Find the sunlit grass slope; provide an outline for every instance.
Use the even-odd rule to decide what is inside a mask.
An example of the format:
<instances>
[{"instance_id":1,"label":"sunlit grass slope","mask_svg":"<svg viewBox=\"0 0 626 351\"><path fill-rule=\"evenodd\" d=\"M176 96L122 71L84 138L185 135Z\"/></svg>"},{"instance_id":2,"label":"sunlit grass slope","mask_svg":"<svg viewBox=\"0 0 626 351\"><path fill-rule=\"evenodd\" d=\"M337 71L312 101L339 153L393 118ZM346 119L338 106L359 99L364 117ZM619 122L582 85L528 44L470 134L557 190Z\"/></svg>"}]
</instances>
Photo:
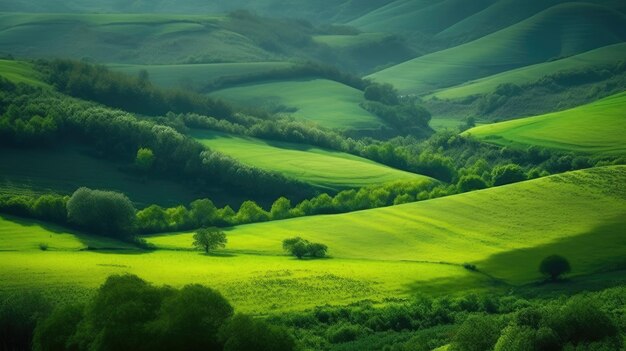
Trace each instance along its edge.
<instances>
[{"instance_id":1,"label":"sunlit grass slope","mask_svg":"<svg viewBox=\"0 0 626 351\"><path fill-rule=\"evenodd\" d=\"M531 83L536 81L547 75L566 70L584 69L602 65L612 64L626 60L626 43L620 43L597 49L581 54L558 60L529 66L505 72L484 78L458 86L442 90L431 95L443 99L454 99L466 97L472 95L489 93L495 90L498 85L506 83L511 83L519 85Z\"/></svg>"},{"instance_id":2,"label":"sunlit grass slope","mask_svg":"<svg viewBox=\"0 0 626 351\"><path fill-rule=\"evenodd\" d=\"M14 83L22 83L39 86L48 86L41 79L40 74L33 68L32 64L22 61L4 60L0 60L0 76Z\"/></svg>"},{"instance_id":3,"label":"sunlit grass slope","mask_svg":"<svg viewBox=\"0 0 626 351\"><path fill-rule=\"evenodd\" d=\"M270 171L274 171L319 187L334 190L349 188L354 188L397 181L409 180L429 182L433 180L427 177L391 168L366 159L345 153L327 150L307 145L271 141L207 131L195 131L190 134L209 148L231 156L246 164Z\"/></svg>"},{"instance_id":4,"label":"sunlit grass slope","mask_svg":"<svg viewBox=\"0 0 626 351\"><path fill-rule=\"evenodd\" d=\"M356 89L337 82L323 79L281 81L244 85L215 92L211 95L241 104L270 107L282 106L294 109L293 116L314 122L324 127L339 129L357 129L361 130L376 129L384 125L383 121L363 109L358 105L364 100L362 92Z\"/></svg>"},{"instance_id":5,"label":"sunlit grass slope","mask_svg":"<svg viewBox=\"0 0 626 351\"><path fill-rule=\"evenodd\" d=\"M567 256L575 268L574 274L586 274L624 262L623 252L626 248L626 237L623 232L626 221L626 166L615 166L568 173L506 186L410 204L338 215L318 216L240 226L228 231L229 251L236 253L253 253L267 255L281 254L281 240L296 236L328 244L330 255L336 258L366 259L375 260L447 262L459 264L466 262L476 263L479 269L513 283L525 283L538 278L537 266L542 257L532 250L548 246L551 251ZM153 236L149 241L160 247L184 249L189 247L191 234ZM523 249L528 250L516 255L514 261L504 262L499 258L506 253L518 252Z\"/></svg>"},{"instance_id":6,"label":"sunlit grass slope","mask_svg":"<svg viewBox=\"0 0 626 351\"><path fill-rule=\"evenodd\" d=\"M219 26L224 17L207 15L144 14L30 14L6 13L0 15L0 52L10 53L18 57L54 57L91 59L100 62L149 63L164 63L192 61L199 59L204 61L233 62L270 60L271 55L253 43L249 38L225 29Z\"/></svg>"},{"instance_id":7,"label":"sunlit grass slope","mask_svg":"<svg viewBox=\"0 0 626 351\"><path fill-rule=\"evenodd\" d=\"M626 40L626 16L602 6L580 3L569 3L553 7L510 27L468 43L445 50L423 56L375 73L368 77L379 81L391 83L402 92L413 93L423 93L522 67L547 61L551 59L573 55Z\"/></svg>"},{"instance_id":8,"label":"sunlit grass slope","mask_svg":"<svg viewBox=\"0 0 626 351\"><path fill-rule=\"evenodd\" d=\"M538 145L544 147L591 154L626 155L626 93L621 93L587 105L564 111L476 127L465 132L464 134L473 136L487 142L502 145L517 147L526 147L530 145Z\"/></svg>"},{"instance_id":9,"label":"sunlit grass slope","mask_svg":"<svg viewBox=\"0 0 626 351\"><path fill-rule=\"evenodd\" d=\"M292 63L284 62L251 62L247 63L226 63L204 64L159 65L109 65L113 69L127 74L136 75L143 70L148 72L150 80L156 84L167 88L190 85L195 86L202 86L223 77L234 76L243 76L253 74L263 73L268 71L287 68L293 65Z\"/></svg>"}]
</instances>

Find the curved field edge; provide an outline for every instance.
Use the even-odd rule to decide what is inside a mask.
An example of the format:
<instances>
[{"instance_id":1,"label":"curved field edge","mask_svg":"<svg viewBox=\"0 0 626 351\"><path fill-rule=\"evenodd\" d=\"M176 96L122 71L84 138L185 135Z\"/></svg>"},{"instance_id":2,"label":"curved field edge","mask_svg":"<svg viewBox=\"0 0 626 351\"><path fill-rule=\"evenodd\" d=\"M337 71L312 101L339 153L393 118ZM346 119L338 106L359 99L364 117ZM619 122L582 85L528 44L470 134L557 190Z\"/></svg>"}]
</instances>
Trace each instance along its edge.
<instances>
[{"instance_id":1,"label":"curved field edge","mask_svg":"<svg viewBox=\"0 0 626 351\"><path fill-rule=\"evenodd\" d=\"M399 181L419 181L430 182L435 180L428 177L395 169L357 156L302 144L272 141L202 130L193 130L190 135L211 149L227 154L243 163L269 171L277 172L289 177L308 183L320 188L336 191L344 189L361 187Z\"/></svg>"},{"instance_id":2,"label":"curved field edge","mask_svg":"<svg viewBox=\"0 0 626 351\"><path fill-rule=\"evenodd\" d=\"M482 141L499 145L522 148L532 145L561 150L592 154L611 155L626 155L626 117L624 113L626 109L626 93L621 93L600 100L590 104L564 111L476 127L464 132L463 135L475 137Z\"/></svg>"},{"instance_id":3,"label":"curved field edge","mask_svg":"<svg viewBox=\"0 0 626 351\"><path fill-rule=\"evenodd\" d=\"M622 253L626 247L626 237L616 229L626 224L626 166L612 166L568 173L495 188L410 204L337 215L316 216L234 227L227 232L229 240L228 252L267 255L281 255L281 240L298 235L309 240L328 244L331 257L383 261L446 262L460 265L466 262L476 263L479 268L491 267L489 273L514 284L523 284L538 279L536 261L542 257L518 255L516 262L504 264L505 269L496 269L489 260L497 260L503 253L551 245L553 249L567 256L577 268L574 274L587 274L623 261ZM191 233L154 236L147 239L158 247L173 249L188 249L191 242ZM589 235L595 236L593 241L579 246L570 244ZM607 225L612 230L599 230ZM566 240L568 245L558 244Z\"/></svg>"}]
</instances>

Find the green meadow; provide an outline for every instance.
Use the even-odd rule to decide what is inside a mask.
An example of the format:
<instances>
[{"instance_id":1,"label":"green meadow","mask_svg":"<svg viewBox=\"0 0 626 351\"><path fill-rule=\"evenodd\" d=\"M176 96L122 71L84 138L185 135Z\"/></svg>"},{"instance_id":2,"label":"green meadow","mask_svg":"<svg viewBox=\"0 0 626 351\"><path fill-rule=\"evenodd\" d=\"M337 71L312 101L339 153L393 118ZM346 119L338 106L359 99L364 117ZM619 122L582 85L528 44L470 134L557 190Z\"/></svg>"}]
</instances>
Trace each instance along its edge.
<instances>
[{"instance_id":1,"label":"green meadow","mask_svg":"<svg viewBox=\"0 0 626 351\"><path fill-rule=\"evenodd\" d=\"M48 85L41 81L40 74L33 68L32 64L25 62L21 61L5 60L0 60L0 72L2 76L12 82L17 83L23 83L38 86L47 87Z\"/></svg>"},{"instance_id":2,"label":"green meadow","mask_svg":"<svg viewBox=\"0 0 626 351\"><path fill-rule=\"evenodd\" d=\"M463 133L472 136L489 143L520 148L535 145L555 149L581 153L607 155L626 155L626 146L624 137L626 133L626 126L624 112L626 108L626 93L621 93L587 105L564 111L481 126L469 130Z\"/></svg>"},{"instance_id":3,"label":"green meadow","mask_svg":"<svg viewBox=\"0 0 626 351\"><path fill-rule=\"evenodd\" d=\"M205 284L219 289L239 310L261 314L280 311L299 310L326 303L343 304L366 299L383 302L386 298L402 298L418 293L437 295L489 289L498 286L508 289L538 280L537 264L543 256L557 251L572 262L574 277L615 269L625 264L623 254L626 242L621 230L624 224L626 167L613 166L569 173L492 189L411 204L339 215L310 217L242 226L228 229L228 247L209 256L191 250L191 234L166 234L147 237L159 249L149 252L129 249L126 245L107 239L97 239L43 223L4 216L0 219L0 263L3 268L0 272L2 292L21 288L44 289L51 294L69 284L77 297L88 295L88 289L98 286L108 274L134 273L154 283L181 286L191 282ZM281 240L296 235L324 242L329 246L330 259L321 260L298 260L285 255L281 250ZM476 264L480 272L472 272L460 266L467 262ZM46 252L39 249L41 242L48 245Z\"/></svg>"},{"instance_id":4,"label":"green meadow","mask_svg":"<svg viewBox=\"0 0 626 351\"><path fill-rule=\"evenodd\" d=\"M334 81L323 79L304 79L298 80L269 82L245 85L216 91L210 95L244 105L286 109L288 113L297 118L313 122L323 127L345 130L353 129L360 130L377 129L384 126L384 122L359 106L364 99L361 91Z\"/></svg>"},{"instance_id":5,"label":"green meadow","mask_svg":"<svg viewBox=\"0 0 626 351\"><path fill-rule=\"evenodd\" d=\"M368 77L381 82L392 83L400 92L421 94L444 88L518 68L584 52L623 41L626 37L626 33L623 29L626 24L626 16L602 6L579 3L569 3L555 6L516 24L468 43L416 58L373 74Z\"/></svg>"},{"instance_id":6,"label":"green meadow","mask_svg":"<svg viewBox=\"0 0 626 351\"><path fill-rule=\"evenodd\" d=\"M201 86L218 79L224 77L247 75L262 73L273 70L288 68L294 64L287 62L246 62L244 63L224 63L202 64L159 65L141 65L119 64L109 65L111 69L124 73L136 76L139 72L144 70L148 72L150 80L154 83L163 87L169 88L183 86Z\"/></svg>"},{"instance_id":7,"label":"green meadow","mask_svg":"<svg viewBox=\"0 0 626 351\"><path fill-rule=\"evenodd\" d=\"M429 96L444 99L457 99L467 97L473 95L486 94L494 91L499 85L508 83L512 84L521 85L532 83L547 75L567 70L580 70L593 67L611 64L615 64L626 57L626 43L620 43L600 48L580 54L554 61L532 65L509 71L473 81L457 86L439 91Z\"/></svg>"},{"instance_id":8,"label":"green meadow","mask_svg":"<svg viewBox=\"0 0 626 351\"><path fill-rule=\"evenodd\" d=\"M246 164L270 171L274 171L327 190L336 191L348 188L355 188L399 181L420 181L429 182L434 180L427 177L391 168L363 158L344 153L301 144L272 141L208 131L195 130L191 135L209 148L233 157Z\"/></svg>"}]
</instances>

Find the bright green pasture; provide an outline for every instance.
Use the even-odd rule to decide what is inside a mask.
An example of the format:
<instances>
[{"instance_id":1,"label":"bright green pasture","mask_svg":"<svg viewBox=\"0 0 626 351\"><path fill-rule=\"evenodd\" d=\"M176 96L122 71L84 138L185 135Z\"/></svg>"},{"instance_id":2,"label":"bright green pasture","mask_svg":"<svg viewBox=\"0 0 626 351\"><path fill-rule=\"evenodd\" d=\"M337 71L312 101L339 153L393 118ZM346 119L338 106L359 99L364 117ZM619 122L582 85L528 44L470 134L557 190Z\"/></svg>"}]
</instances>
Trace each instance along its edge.
<instances>
[{"instance_id":1,"label":"bright green pasture","mask_svg":"<svg viewBox=\"0 0 626 351\"><path fill-rule=\"evenodd\" d=\"M621 155L626 154L626 93L621 93L587 105L564 111L476 127L463 133L473 136L486 142L515 147L525 147L529 145L536 145L544 147L590 154Z\"/></svg>"},{"instance_id":2,"label":"bright green pasture","mask_svg":"<svg viewBox=\"0 0 626 351\"><path fill-rule=\"evenodd\" d=\"M109 66L114 70L132 75L136 75L143 70L147 71L151 81L160 86L169 88L173 87L190 85L195 86L200 86L205 85L222 77L248 75L262 73L273 70L288 68L294 64L287 62L250 62L248 63L225 63L203 64L158 65L126 65L118 64Z\"/></svg>"},{"instance_id":3,"label":"bright green pasture","mask_svg":"<svg viewBox=\"0 0 626 351\"><path fill-rule=\"evenodd\" d=\"M318 43L325 44L331 47L336 48L344 49L362 45L384 39L389 34L381 33L360 33L353 35L322 35L314 36L313 39Z\"/></svg>"},{"instance_id":4,"label":"bright green pasture","mask_svg":"<svg viewBox=\"0 0 626 351\"><path fill-rule=\"evenodd\" d=\"M626 40L626 32L620 29L626 27L626 16L601 6L579 3L569 3L553 7L514 25L466 44L419 57L373 74L367 77L378 81L391 83L402 92L420 94L474 80L518 68L544 62L552 59L574 55Z\"/></svg>"},{"instance_id":5,"label":"bright green pasture","mask_svg":"<svg viewBox=\"0 0 626 351\"><path fill-rule=\"evenodd\" d=\"M62 194L72 194L78 187L85 186L98 189L113 190L125 193L140 206L144 206L155 203L166 206L188 203L204 195L180 184L171 181L156 179L147 179L120 171L121 164L94 157L89 154L89 150L84 150L77 147L63 147L44 150L36 149L0 148L0 194L6 194L17 195L44 194L52 192ZM215 189L209 196L218 203L228 203L237 206L244 199L230 196L228 192L223 189Z\"/></svg>"},{"instance_id":6,"label":"bright green pasture","mask_svg":"<svg viewBox=\"0 0 626 351\"><path fill-rule=\"evenodd\" d=\"M334 190L363 187L397 181L407 181L411 180L428 182L433 180L427 177L399 170L359 157L345 153L322 149L308 145L263 140L254 138L231 135L217 132L196 130L191 133L192 136L208 147L233 157L243 163L270 171L274 171L319 187Z\"/></svg>"},{"instance_id":7,"label":"bright green pasture","mask_svg":"<svg viewBox=\"0 0 626 351\"><path fill-rule=\"evenodd\" d=\"M5 78L14 83L22 83L39 86L48 86L46 83L42 82L40 75L33 67L32 64L22 61L0 60L0 76Z\"/></svg>"},{"instance_id":8,"label":"bright green pasture","mask_svg":"<svg viewBox=\"0 0 626 351\"><path fill-rule=\"evenodd\" d=\"M222 90L212 93L213 96L250 106L263 106L273 108L279 106L296 109L291 113L294 117L311 121L325 127L345 130L346 129L377 129L384 125L383 121L363 109L358 105L365 100L361 91L334 81L321 79L297 80L260 83L241 86Z\"/></svg>"},{"instance_id":9,"label":"bright green pasture","mask_svg":"<svg viewBox=\"0 0 626 351\"><path fill-rule=\"evenodd\" d=\"M626 166L614 166L564 174L521 183L411 204L336 215L318 216L239 226L228 231L228 251L235 253L277 255L281 253L281 241L286 238L296 236L327 244L331 257L371 260L447 262L457 264L468 262L476 263L478 268L514 284L526 283L538 279L537 264L541 257L536 252L546 253L542 247L567 256L575 267L574 274L587 274L625 261L626 237L622 231L626 223ZM148 240L160 247L175 249L187 249L191 240L191 234L153 236ZM508 252L514 260L504 260Z\"/></svg>"},{"instance_id":10,"label":"bright green pasture","mask_svg":"<svg viewBox=\"0 0 626 351\"><path fill-rule=\"evenodd\" d=\"M513 70L498 74L465 84L440 91L430 95L442 99L456 99L478 94L486 94L494 91L499 84L510 83L520 85L532 83L547 75L566 70L581 69L585 69L603 65L613 64L622 60L626 60L626 43L611 45L597 49L581 54L559 60L534 65Z\"/></svg>"}]
</instances>

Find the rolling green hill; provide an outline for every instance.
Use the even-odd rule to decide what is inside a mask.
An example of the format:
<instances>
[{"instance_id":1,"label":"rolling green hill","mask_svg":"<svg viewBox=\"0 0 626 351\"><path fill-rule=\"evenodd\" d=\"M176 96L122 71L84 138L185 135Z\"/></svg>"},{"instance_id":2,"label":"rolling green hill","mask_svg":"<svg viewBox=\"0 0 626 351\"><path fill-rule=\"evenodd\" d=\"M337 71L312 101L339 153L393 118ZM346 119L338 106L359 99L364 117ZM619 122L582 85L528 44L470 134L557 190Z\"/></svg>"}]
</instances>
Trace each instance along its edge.
<instances>
[{"instance_id":1,"label":"rolling green hill","mask_svg":"<svg viewBox=\"0 0 626 351\"><path fill-rule=\"evenodd\" d=\"M298 235L307 239L327 244L332 257L374 260L448 262L458 264L466 262L476 263L478 268L497 277L516 284L528 282L537 278L537 265L544 256L556 252L569 258L575 268L575 274L584 274L626 263L622 254L626 246L626 239L621 229L626 223L625 213L626 209L626 166L616 166L579 171L506 186L416 203L337 215L308 217L235 227L228 232L229 241L228 250L234 253L253 253L263 255L277 255L281 253L281 240ZM179 249L187 248L191 239L191 234L153 236L149 241L160 247ZM507 253L516 257L516 261L506 262Z\"/></svg>"},{"instance_id":2,"label":"rolling green hill","mask_svg":"<svg viewBox=\"0 0 626 351\"><path fill-rule=\"evenodd\" d=\"M420 180L428 182L430 178L394 169L363 158L339 152L322 149L308 145L271 141L207 131L196 131L190 134L204 144L213 149L233 157L243 163L270 171L274 171L311 184L317 187L336 191L348 188L355 188L397 181Z\"/></svg>"},{"instance_id":3,"label":"rolling green hill","mask_svg":"<svg viewBox=\"0 0 626 351\"><path fill-rule=\"evenodd\" d=\"M284 62L245 62L243 63L226 63L204 64L159 65L128 65L116 64L108 66L113 70L132 75L137 75L140 71L144 70L148 72L151 82L166 88L193 86L202 86L223 77L247 75L256 74L268 71L288 68L294 65L292 63Z\"/></svg>"},{"instance_id":4,"label":"rolling green hill","mask_svg":"<svg viewBox=\"0 0 626 351\"><path fill-rule=\"evenodd\" d=\"M297 118L308 120L318 124L323 127L345 130L347 129L364 130L378 129L386 125L382 120L363 109L358 104L365 100L361 91L334 81L323 79L300 79L302 80L281 81L249 84L221 90L211 93L212 96L235 102L239 104L251 106L261 106L276 110L285 110Z\"/></svg>"},{"instance_id":5,"label":"rolling green hill","mask_svg":"<svg viewBox=\"0 0 626 351\"><path fill-rule=\"evenodd\" d=\"M23 83L38 86L47 87L48 85L41 80L40 73L33 68L32 64L22 61L4 60L0 60L0 76L5 78L14 83Z\"/></svg>"},{"instance_id":6,"label":"rolling green hill","mask_svg":"<svg viewBox=\"0 0 626 351\"><path fill-rule=\"evenodd\" d=\"M494 91L501 84L509 83L520 85L532 83L547 75L553 74L562 71L575 69L580 70L604 65L613 64L626 59L626 43L620 43L597 49L577 55L554 61L529 66L516 69L491 76L450 88L444 89L429 96L444 99L458 99L473 95L486 94Z\"/></svg>"},{"instance_id":7,"label":"rolling green hill","mask_svg":"<svg viewBox=\"0 0 626 351\"><path fill-rule=\"evenodd\" d=\"M564 111L476 127L465 132L464 135L470 135L490 143L515 147L526 147L530 145L538 145L544 147L583 153L614 155L626 155L626 117L624 113L626 109L626 93L621 93L587 105Z\"/></svg>"},{"instance_id":8,"label":"rolling green hill","mask_svg":"<svg viewBox=\"0 0 626 351\"><path fill-rule=\"evenodd\" d=\"M597 5L578 3L569 3L553 7L517 24L469 43L420 57L375 73L368 77L375 80L390 83L404 93L423 93L447 87L521 67L548 61L552 59L574 55L597 48L621 42L626 40L626 16L618 12Z\"/></svg>"}]
</instances>

